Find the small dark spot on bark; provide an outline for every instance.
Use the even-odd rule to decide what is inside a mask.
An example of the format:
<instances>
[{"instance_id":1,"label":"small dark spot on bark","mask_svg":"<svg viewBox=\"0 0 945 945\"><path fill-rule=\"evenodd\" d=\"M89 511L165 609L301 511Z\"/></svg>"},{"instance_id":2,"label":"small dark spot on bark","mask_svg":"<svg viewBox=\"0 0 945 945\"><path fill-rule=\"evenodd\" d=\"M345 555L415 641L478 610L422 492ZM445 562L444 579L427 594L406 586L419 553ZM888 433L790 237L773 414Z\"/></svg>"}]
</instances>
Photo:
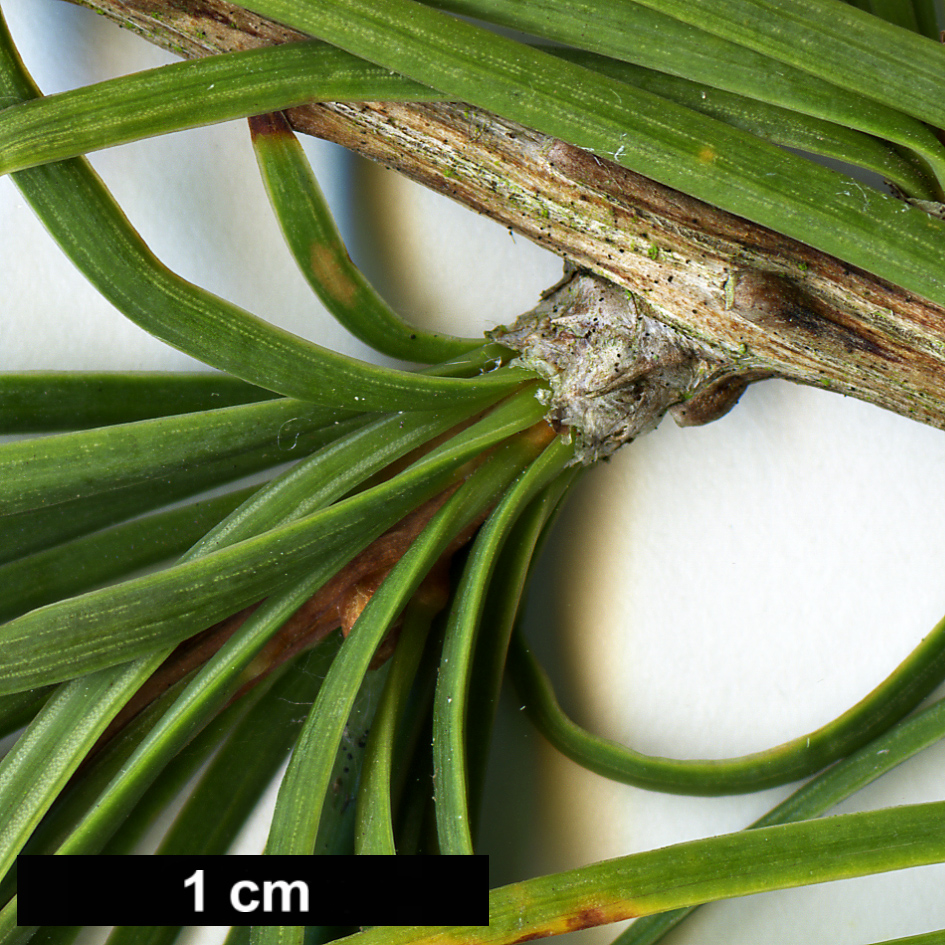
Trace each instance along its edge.
<instances>
[{"instance_id":1,"label":"small dark spot on bark","mask_svg":"<svg viewBox=\"0 0 945 945\"><path fill-rule=\"evenodd\" d=\"M810 296L788 279L775 273L752 270L743 270L735 275L736 281L733 294L733 308L741 317L777 334L800 340L817 339L849 352L857 350L888 360L898 360L895 356L865 335L864 328L856 330L835 320L835 312L823 302Z\"/></svg>"},{"instance_id":2,"label":"small dark spot on bark","mask_svg":"<svg viewBox=\"0 0 945 945\"><path fill-rule=\"evenodd\" d=\"M211 7L206 7L201 10L201 13L210 19L224 26L235 30L237 27L229 17Z\"/></svg>"}]
</instances>

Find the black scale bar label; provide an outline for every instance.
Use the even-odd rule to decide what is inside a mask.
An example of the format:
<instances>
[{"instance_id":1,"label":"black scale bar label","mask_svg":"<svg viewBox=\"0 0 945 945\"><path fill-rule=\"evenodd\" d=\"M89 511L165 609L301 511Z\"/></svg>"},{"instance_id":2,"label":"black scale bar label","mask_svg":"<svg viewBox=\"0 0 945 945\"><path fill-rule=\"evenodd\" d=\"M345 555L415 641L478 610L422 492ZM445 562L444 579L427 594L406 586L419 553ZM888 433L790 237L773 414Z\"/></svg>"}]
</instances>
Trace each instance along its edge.
<instances>
[{"instance_id":1,"label":"black scale bar label","mask_svg":"<svg viewBox=\"0 0 945 945\"><path fill-rule=\"evenodd\" d=\"M22 856L17 858L19 925L127 925L131 926L226 925L437 925L488 925L488 856L346 856L342 857L242 856Z\"/></svg>"}]
</instances>

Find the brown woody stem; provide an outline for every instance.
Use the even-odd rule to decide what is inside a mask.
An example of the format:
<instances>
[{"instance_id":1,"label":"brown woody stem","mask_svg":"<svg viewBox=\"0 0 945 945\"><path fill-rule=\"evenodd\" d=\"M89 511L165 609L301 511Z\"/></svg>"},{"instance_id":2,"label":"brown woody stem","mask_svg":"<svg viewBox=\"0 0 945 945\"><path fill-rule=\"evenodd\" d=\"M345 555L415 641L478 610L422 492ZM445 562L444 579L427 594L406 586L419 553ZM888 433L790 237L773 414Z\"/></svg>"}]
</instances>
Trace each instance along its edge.
<instances>
[{"instance_id":1,"label":"brown woody stem","mask_svg":"<svg viewBox=\"0 0 945 945\"><path fill-rule=\"evenodd\" d=\"M945 429L945 310L802 244L693 199L569 145L460 104L335 103L293 108L287 113L295 129L329 139L388 166L487 215L558 254L624 288L645 303L647 314L682 334L726 367L713 377L718 386L705 394L726 403L751 379L779 377L848 394ZM301 39L301 35L220 0L77 0L186 58ZM692 423L717 412L702 405L685 420Z\"/></svg>"}]
</instances>

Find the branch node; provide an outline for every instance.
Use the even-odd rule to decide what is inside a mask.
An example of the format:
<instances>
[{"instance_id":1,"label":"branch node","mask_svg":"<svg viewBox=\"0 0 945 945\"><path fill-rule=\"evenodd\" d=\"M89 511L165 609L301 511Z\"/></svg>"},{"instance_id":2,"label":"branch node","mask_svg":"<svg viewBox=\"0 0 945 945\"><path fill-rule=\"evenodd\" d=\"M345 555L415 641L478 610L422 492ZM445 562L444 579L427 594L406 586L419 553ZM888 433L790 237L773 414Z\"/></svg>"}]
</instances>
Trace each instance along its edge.
<instances>
[{"instance_id":1,"label":"branch node","mask_svg":"<svg viewBox=\"0 0 945 945\"><path fill-rule=\"evenodd\" d=\"M576 440L575 463L589 464L609 456L621 446L655 428L668 409L680 405L677 421L684 425L700 424L723 414L736 401L750 379L735 380L732 365L720 360L716 353L652 316L648 303L635 294L590 272L573 270L510 328L501 328L490 334L498 342L520 352L521 366L537 371L549 382L541 394L548 406L548 420L558 427L570 428Z\"/></svg>"}]
</instances>

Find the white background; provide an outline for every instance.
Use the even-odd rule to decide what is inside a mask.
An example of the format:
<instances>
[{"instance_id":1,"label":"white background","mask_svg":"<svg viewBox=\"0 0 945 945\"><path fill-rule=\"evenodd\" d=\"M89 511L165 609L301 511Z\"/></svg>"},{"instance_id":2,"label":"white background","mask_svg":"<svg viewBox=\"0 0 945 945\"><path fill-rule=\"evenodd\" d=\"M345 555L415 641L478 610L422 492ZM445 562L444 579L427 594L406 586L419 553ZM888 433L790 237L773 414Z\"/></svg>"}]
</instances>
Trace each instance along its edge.
<instances>
[{"instance_id":1,"label":"white background","mask_svg":"<svg viewBox=\"0 0 945 945\"><path fill-rule=\"evenodd\" d=\"M817 727L849 707L879 682L945 614L945 434L830 393L770 382L751 389L729 417L703 428L679 430L670 421L586 477L559 523L540 574L528 636L550 660L564 702L584 724L645 751L679 757L719 757L762 749ZM242 122L113 149L92 160L155 253L180 274L293 331L357 356L371 355L328 319L295 271L266 205ZM311 144L310 151L356 256L403 313L419 322L474 335L525 310L560 273L560 261L493 224L383 172L352 167L333 147ZM487 805L494 829L483 839L498 883L744 826L788 793L788 787L745 798L691 799L650 794L589 775L554 754L530 728L509 695ZM148 337L101 300L57 250L7 179L0 180L0 370L43 368L185 369L195 366L187 357ZM938 867L802 890L756 896L707 908L672 940L682 943L863 943L945 927L945 869ZM3 0L2 6L32 74L47 93L171 60L168 56L89 13L49 0ZM939 745L862 793L845 810L945 798L945 752ZM612 928L584 935L607 942Z\"/></svg>"}]
</instances>

